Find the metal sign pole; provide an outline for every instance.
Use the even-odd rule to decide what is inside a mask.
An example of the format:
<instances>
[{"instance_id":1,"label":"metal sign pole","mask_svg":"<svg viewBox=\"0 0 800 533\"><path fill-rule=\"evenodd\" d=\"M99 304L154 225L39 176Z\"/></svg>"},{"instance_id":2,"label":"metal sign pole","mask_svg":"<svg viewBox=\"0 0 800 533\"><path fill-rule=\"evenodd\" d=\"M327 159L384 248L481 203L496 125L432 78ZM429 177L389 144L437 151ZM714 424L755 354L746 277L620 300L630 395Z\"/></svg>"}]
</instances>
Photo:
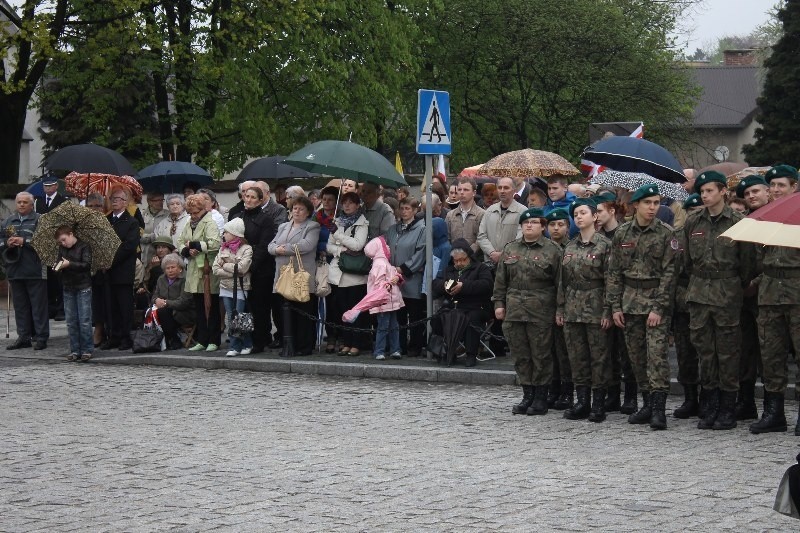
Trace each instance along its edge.
<instances>
[{"instance_id":1,"label":"metal sign pole","mask_svg":"<svg viewBox=\"0 0 800 533\"><path fill-rule=\"evenodd\" d=\"M427 280L426 286L424 288L426 292L426 303L427 317L433 316L433 300L432 291L433 269L433 251L432 218L432 190L433 156L425 155L425 168L424 183L426 184L425 199L426 250L425 276ZM427 337L431 336L431 323L430 320L426 323Z\"/></svg>"}]
</instances>

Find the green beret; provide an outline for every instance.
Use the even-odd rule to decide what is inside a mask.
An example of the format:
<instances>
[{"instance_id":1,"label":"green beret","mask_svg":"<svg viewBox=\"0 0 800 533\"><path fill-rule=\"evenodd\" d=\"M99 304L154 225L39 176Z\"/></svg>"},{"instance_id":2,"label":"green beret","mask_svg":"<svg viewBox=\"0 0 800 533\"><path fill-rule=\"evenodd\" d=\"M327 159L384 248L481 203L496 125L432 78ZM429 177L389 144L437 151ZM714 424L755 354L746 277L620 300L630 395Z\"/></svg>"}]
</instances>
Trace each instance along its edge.
<instances>
[{"instance_id":1,"label":"green beret","mask_svg":"<svg viewBox=\"0 0 800 533\"><path fill-rule=\"evenodd\" d=\"M542 209L538 207L532 207L522 212L519 218L519 223L521 224L525 221L532 218L545 218L545 216Z\"/></svg>"},{"instance_id":2,"label":"green beret","mask_svg":"<svg viewBox=\"0 0 800 533\"><path fill-rule=\"evenodd\" d=\"M657 184L647 184L637 188L633 195L632 194L631 203L636 202L645 198L653 196L660 196L660 194Z\"/></svg>"},{"instance_id":3,"label":"green beret","mask_svg":"<svg viewBox=\"0 0 800 533\"><path fill-rule=\"evenodd\" d=\"M151 244L154 248L160 245L166 246L170 248L170 250L175 250L176 248L171 238L167 236L160 236L153 240Z\"/></svg>"},{"instance_id":4,"label":"green beret","mask_svg":"<svg viewBox=\"0 0 800 533\"><path fill-rule=\"evenodd\" d=\"M688 210L688 209L696 207L703 207L703 203L699 194L697 193L693 193L687 197L687 198L683 203L683 208Z\"/></svg>"},{"instance_id":5,"label":"green beret","mask_svg":"<svg viewBox=\"0 0 800 533\"><path fill-rule=\"evenodd\" d=\"M596 205L603 203L610 202L616 202L617 198L615 194L614 194L609 191L606 191L592 197Z\"/></svg>"},{"instance_id":6,"label":"green beret","mask_svg":"<svg viewBox=\"0 0 800 533\"><path fill-rule=\"evenodd\" d=\"M694 192L699 193L702 186L706 184L715 182L720 183L727 188L727 181L725 176L721 173L713 170L709 170L702 173L696 178L694 185Z\"/></svg>"},{"instance_id":7,"label":"green beret","mask_svg":"<svg viewBox=\"0 0 800 533\"><path fill-rule=\"evenodd\" d=\"M553 221L560 220L569 220L570 216L566 210L562 208L557 208L548 213L545 217L548 223Z\"/></svg>"},{"instance_id":8,"label":"green beret","mask_svg":"<svg viewBox=\"0 0 800 533\"><path fill-rule=\"evenodd\" d=\"M594 199L590 198L578 198L571 203L569 209L569 214L574 220L574 211L577 207L582 206L588 206L593 214L597 211L597 205Z\"/></svg>"},{"instance_id":9,"label":"green beret","mask_svg":"<svg viewBox=\"0 0 800 533\"><path fill-rule=\"evenodd\" d=\"M757 185L763 185L768 186L767 182L762 176L758 175L750 175L743 178L739 183L736 188L736 195L740 198L744 198L744 194L746 190L750 187Z\"/></svg>"},{"instance_id":10,"label":"green beret","mask_svg":"<svg viewBox=\"0 0 800 533\"><path fill-rule=\"evenodd\" d=\"M782 164L774 166L767 172L765 178L767 183L770 183L772 179L777 178L785 177L789 178L793 180L798 180L798 173L797 169L789 165Z\"/></svg>"}]
</instances>

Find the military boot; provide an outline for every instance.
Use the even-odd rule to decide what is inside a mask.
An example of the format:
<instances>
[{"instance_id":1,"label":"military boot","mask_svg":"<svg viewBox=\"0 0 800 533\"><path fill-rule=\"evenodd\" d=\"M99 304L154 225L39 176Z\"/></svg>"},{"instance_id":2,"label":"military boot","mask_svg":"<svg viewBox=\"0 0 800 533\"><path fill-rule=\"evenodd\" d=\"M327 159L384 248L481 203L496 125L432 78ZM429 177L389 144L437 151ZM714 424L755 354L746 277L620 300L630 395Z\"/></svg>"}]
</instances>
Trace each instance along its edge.
<instances>
[{"instance_id":1,"label":"military boot","mask_svg":"<svg viewBox=\"0 0 800 533\"><path fill-rule=\"evenodd\" d=\"M608 387L606 399L604 408L606 412L614 412L619 411L621 406L620 397L621 389L620 385L613 385Z\"/></svg>"},{"instance_id":2,"label":"military boot","mask_svg":"<svg viewBox=\"0 0 800 533\"><path fill-rule=\"evenodd\" d=\"M787 430L787 424L784 411L784 394L780 393L764 391L764 405L761 418L758 422L751 424L749 428L750 432L757 434L771 432L783 432Z\"/></svg>"},{"instance_id":3,"label":"military boot","mask_svg":"<svg viewBox=\"0 0 800 533\"><path fill-rule=\"evenodd\" d=\"M547 397L547 406L550 408L554 408L557 401L558 401L561 391L561 384L560 380L552 380L550 388Z\"/></svg>"},{"instance_id":4,"label":"military boot","mask_svg":"<svg viewBox=\"0 0 800 533\"><path fill-rule=\"evenodd\" d=\"M652 417L652 409L650 401L650 391L643 391L641 392L643 406L639 410L628 417L628 422L631 424L645 424L649 423Z\"/></svg>"},{"instance_id":5,"label":"military boot","mask_svg":"<svg viewBox=\"0 0 800 533\"><path fill-rule=\"evenodd\" d=\"M620 408L620 413L630 415L636 413L638 410L637 396L638 392L638 386L636 382L625 382L624 401Z\"/></svg>"},{"instance_id":6,"label":"military boot","mask_svg":"<svg viewBox=\"0 0 800 533\"><path fill-rule=\"evenodd\" d=\"M585 419L589 416L591 409L590 399L591 387L580 385L576 387L576 394L577 400L573 406L564 411L564 418L571 420Z\"/></svg>"},{"instance_id":7,"label":"military boot","mask_svg":"<svg viewBox=\"0 0 800 533\"><path fill-rule=\"evenodd\" d=\"M709 391L701 386L699 394L699 398L697 416L701 419L706 418L708 409Z\"/></svg>"},{"instance_id":8,"label":"military boot","mask_svg":"<svg viewBox=\"0 0 800 533\"><path fill-rule=\"evenodd\" d=\"M736 418L735 407L737 395L737 392L733 391L720 391L719 410L718 415L713 425L713 430L728 430L736 428L737 424Z\"/></svg>"},{"instance_id":9,"label":"military boot","mask_svg":"<svg viewBox=\"0 0 800 533\"><path fill-rule=\"evenodd\" d=\"M534 387L529 385L522 385L523 393L523 397L520 403L512 407L512 414L525 414L527 410L531 405L533 401L534 391Z\"/></svg>"},{"instance_id":10,"label":"military boot","mask_svg":"<svg viewBox=\"0 0 800 533\"><path fill-rule=\"evenodd\" d=\"M549 388L546 384L541 386L536 386L534 391L533 402L526 412L527 415L542 415L547 414L548 410L547 397L548 399L548 390Z\"/></svg>"},{"instance_id":11,"label":"military boot","mask_svg":"<svg viewBox=\"0 0 800 533\"><path fill-rule=\"evenodd\" d=\"M673 411L673 415L675 418L686 419L697 415L699 407L698 402L698 396L697 385L684 385L684 400L683 404Z\"/></svg>"},{"instance_id":12,"label":"military boot","mask_svg":"<svg viewBox=\"0 0 800 533\"><path fill-rule=\"evenodd\" d=\"M710 389L706 391L706 399L704 412L706 416L701 418L697 425L698 429L713 429L714 425L719 413L719 389L715 388L716 389Z\"/></svg>"},{"instance_id":13,"label":"military boot","mask_svg":"<svg viewBox=\"0 0 800 533\"><path fill-rule=\"evenodd\" d=\"M589 415L588 420L592 422L603 422L606 418L606 410L605 412L607 390L603 388L600 388L592 390L592 396L593 394L591 411Z\"/></svg>"},{"instance_id":14,"label":"military boot","mask_svg":"<svg viewBox=\"0 0 800 533\"><path fill-rule=\"evenodd\" d=\"M562 382L561 385L561 389L560 394L558 399L555 403L553 407L556 410L565 410L573 406L573 396L574 384L571 382Z\"/></svg>"},{"instance_id":15,"label":"military boot","mask_svg":"<svg viewBox=\"0 0 800 533\"><path fill-rule=\"evenodd\" d=\"M656 392L652 392L650 397L651 407L650 429L662 430L667 428L667 424L665 412L665 408L667 396L668 393L663 391Z\"/></svg>"},{"instance_id":16,"label":"military boot","mask_svg":"<svg viewBox=\"0 0 800 533\"><path fill-rule=\"evenodd\" d=\"M736 420L758 419L758 414L755 399L755 382L749 381L741 382L735 409Z\"/></svg>"}]
</instances>

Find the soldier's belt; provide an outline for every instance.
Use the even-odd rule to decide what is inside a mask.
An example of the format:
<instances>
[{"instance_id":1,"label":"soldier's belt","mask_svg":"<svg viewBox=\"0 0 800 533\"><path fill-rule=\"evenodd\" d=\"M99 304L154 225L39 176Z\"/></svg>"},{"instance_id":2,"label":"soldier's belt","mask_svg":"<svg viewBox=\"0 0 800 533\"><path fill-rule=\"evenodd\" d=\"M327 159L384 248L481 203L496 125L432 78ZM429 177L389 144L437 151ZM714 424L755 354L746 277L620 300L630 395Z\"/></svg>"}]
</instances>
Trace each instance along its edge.
<instances>
[{"instance_id":1,"label":"soldier's belt","mask_svg":"<svg viewBox=\"0 0 800 533\"><path fill-rule=\"evenodd\" d=\"M796 268L782 268L768 267L764 269L764 274L770 277L779 279L794 278L800 278L800 269Z\"/></svg>"},{"instance_id":2,"label":"soldier's belt","mask_svg":"<svg viewBox=\"0 0 800 533\"><path fill-rule=\"evenodd\" d=\"M598 279L587 280L586 281L576 282L571 284L572 287L578 290L588 290L592 289L601 288L605 285L604 279Z\"/></svg>"},{"instance_id":3,"label":"soldier's belt","mask_svg":"<svg viewBox=\"0 0 800 533\"><path fill-rule=\"evenodd\" d=\"M553 281L545 280L531 280L526 283L526 289L534 289L553 288L555 285Z\"/></svg>"},{"instance_id":4,"label":"soldier's belt","mask_svg":"<svg viewBox=\"0 0 800 533\"><path fill-rule=\"evenodd\" d=\"M725 279L734 277L738 277L739 273L737 270L720 270L716 271L712 270L704 270L702 271L692 272L692 276L704 279Z\"/></svg>"},{"instance_id":5,"label":"soldier's belt","mask_svg":"<svg viewBox=\"0 0 800 533\"><path fill-rule=\"evenodd\" d=\"M660 280L656 279L637 279L625 278L624 281L625 285L629 287L642 289L657 288L660 284Z\"/></svg>"}]
</instances>

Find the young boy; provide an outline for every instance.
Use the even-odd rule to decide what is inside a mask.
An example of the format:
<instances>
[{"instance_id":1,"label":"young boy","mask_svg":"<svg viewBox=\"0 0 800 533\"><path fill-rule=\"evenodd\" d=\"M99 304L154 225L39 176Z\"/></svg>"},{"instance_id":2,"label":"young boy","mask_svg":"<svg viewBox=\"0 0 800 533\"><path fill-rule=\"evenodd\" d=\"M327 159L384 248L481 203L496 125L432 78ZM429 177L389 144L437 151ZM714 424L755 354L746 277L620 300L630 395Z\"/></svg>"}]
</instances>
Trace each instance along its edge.
<instances>
[{"instance_id":1,"label":"young boy","mask_svg":"<svg viewBox=\"0 0 800 533\"><path fill-rule=\"evenodd\" d=\"M63 295L66 321L70 343L70 353L67 357L67 361L86 361L91 360L94 348L92 332L92 307L91 250L88 244L80 241L76 238L71 227L64 224L56 230L55 237L59 245L59 253L54 270L62 272Z\"/></svg>"}]
</instances>

